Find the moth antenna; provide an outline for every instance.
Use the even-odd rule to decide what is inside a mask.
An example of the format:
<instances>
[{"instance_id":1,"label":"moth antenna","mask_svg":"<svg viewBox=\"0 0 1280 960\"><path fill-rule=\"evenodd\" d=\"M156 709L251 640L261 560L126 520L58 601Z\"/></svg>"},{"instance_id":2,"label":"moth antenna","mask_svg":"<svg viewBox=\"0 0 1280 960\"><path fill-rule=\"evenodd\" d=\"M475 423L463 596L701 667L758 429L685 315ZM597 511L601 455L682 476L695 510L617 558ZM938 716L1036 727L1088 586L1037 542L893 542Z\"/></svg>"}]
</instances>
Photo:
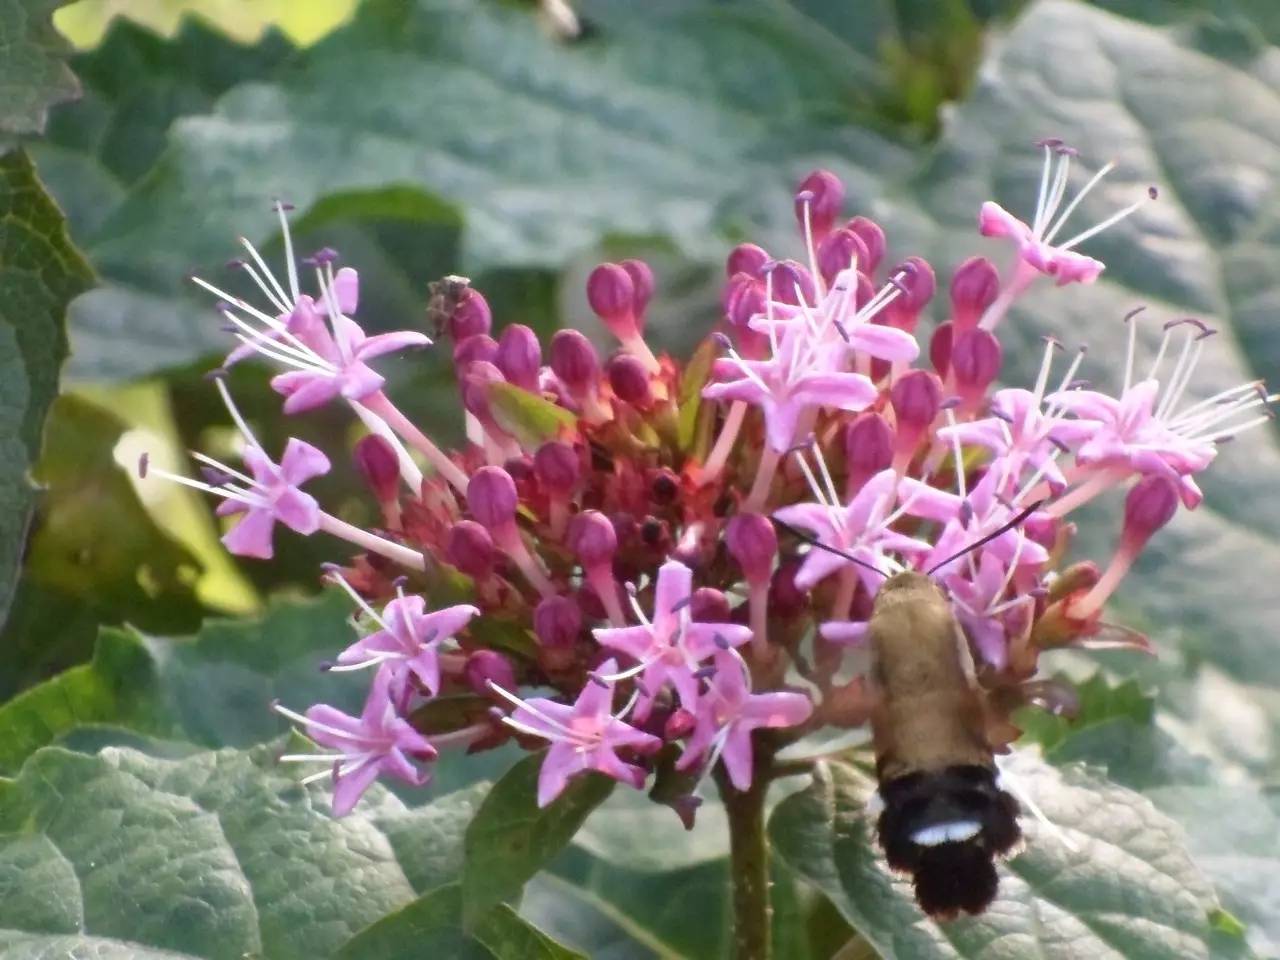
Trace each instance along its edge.
<instances>
[{"instance_id":1,"label":"moth antenna","mask_svg":"<svg viewBox=\"0 0 1280 960\"><path fill-rule=\"evenodd\" d=\"M1042 499L1028 506L1021 511L1012 519L994 531L984 536L975 542L968 545L944 560L934 565L926 571L926 575L931 575L939 569L975 550L1007 532L1020 526L1029 516L1040 508L1045 501Z\"/></svg>"},{"instance_id":2,"label":"moth antenna","mask_svg":"<svg viewBox=\"0 0 1280 960\"><path fill-rule=\"evenodd\" d=\"M1007 789L1046 829L1057 837L1069 851L1076 853L1080 851L1080 846L1049 818L1021 785L1016 777L1012 775L997 756L995 760L999 771L999 781L996 785L1001 789Z\"/></svg>"},{"instance_id":3,"label":"moth antenna","mask_svg":"<svg viewBox=\"0 0 1280 960\"><path fill-rule=\"evenodd\" d=\"M775 525L806 543L834 554L852 563L872 571L889 580L891 575L872 564L862 560L844 551L827 544L774 517L770 518Z\"/></svg>"}]
</instances>

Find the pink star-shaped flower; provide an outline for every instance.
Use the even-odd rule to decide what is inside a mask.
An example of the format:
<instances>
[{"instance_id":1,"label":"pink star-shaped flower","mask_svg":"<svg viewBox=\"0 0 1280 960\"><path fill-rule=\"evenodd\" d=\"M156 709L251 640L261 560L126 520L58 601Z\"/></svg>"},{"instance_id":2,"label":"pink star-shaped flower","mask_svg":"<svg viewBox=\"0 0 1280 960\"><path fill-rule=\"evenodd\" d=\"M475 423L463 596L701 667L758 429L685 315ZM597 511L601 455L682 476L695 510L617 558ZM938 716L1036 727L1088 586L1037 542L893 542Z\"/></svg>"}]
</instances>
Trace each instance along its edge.
<instances>
[{"instance_id":1,"label":"pink star-shaped flower","mask_svg":"<svg viewBox=\"0 0 1280 960\"><path fill-rule=\"evenodd\" d=\"M321 516L317 500L298 489L302 483L328 472L331 464L324 453L306 442L291 437L278 466L258 447L251 444L244 449L243 461L252 474L251 484L219 505L216 512L219 516L244 515L221 540L228 550L237 555L268 559L273 556L272 535L275 524L279 521L300 534L309 535L319 528Z\"/></svg>"},{"instance_id":2,"label":"pink star-shaped flower","mask_svg":"<svg viewBox=\"0 0 1280 960\"><path fill-rule=\"evenodd\" d=\"M336 658L338 664L352 668L379 664L399 677L410 674L417 678L433 697L438 694L440 685L438 648L462 629L480 611L477 607L465 604L452 606L433 612L426 612L424 598L413 594L392 600L384 607L380 619L380 629L353 643Z\"/></svg>"}]
</instances>

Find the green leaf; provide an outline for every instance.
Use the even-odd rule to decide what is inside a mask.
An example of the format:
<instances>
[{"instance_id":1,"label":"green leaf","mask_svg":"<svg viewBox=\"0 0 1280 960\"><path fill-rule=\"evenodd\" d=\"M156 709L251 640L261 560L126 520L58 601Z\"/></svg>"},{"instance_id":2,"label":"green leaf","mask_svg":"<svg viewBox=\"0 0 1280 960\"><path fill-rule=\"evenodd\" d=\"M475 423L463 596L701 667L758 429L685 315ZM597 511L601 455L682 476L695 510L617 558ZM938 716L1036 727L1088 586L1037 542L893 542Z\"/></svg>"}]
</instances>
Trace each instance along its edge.
<instances>
[{"instance_id":1,"label":"green leaf","mask_svg":"<svg viewBox=\"0 0 1280 960\"><path fill-rule=\"evenodd\" d=\"M1003 864L999 897L984 915L940 924L925 919L913 902L909 881L891 875L875 845L873 820L864 809L873 784L851 768L839 764L821 767L811 787L784 800L775 810L768 828L778 854L790 867L829 896L842 914L883 956L911 956L913 960L987 956L995 941L1007 942L1010 957L1070 958L1116 954L1137 960L1208 958L1213 935L1208 916L1219 907L1209 886L1183 849L1180 829L1142 797L1075 768L1061 771L1022 753L1010 765L1020 784L1080 849L1073 851L1034 821L1022 820L1028 839L1026 851Z\"/></svg>"},{"instance_id":2,"label":"green leaf","mask_svg":"<svg viewBox=\"0 0 1280 960\"><path fill-rule=\"evenodd\" d=\"M259 956L282 960L329 957L362 928L411 902L418 891L412 877L441 883L455 880L462 833L454 827L437 831L447 818L462 819L474 808L474 792L438 799L431 812L411 811L384 790L375 786L353 814L340 820L328 816L324 789L302 787L275 764L271 750L202 752L175 761L111 747L94 757L51 748L32 756L15 780L0 784L0 889L21 870L21 887L0 900L0 943L7 956L79 955L193 957L217 960ZM422 871L427 861L450 868Z\"/></svg>"},{"instance_id":3,"label":"green leaf","mask_svg":"<svg viewBox=\"0 0 1280 960\"><path fill-rule=\"evenodd\" d=\"M429 943L433 955L463 958L492 958L496 960L567 960L582 956L555 942L503 904L493 907L465 931L461 923L463 901L461 888L456 884L436 889L366 929L347 943L337 955L342 960L415 960L423 955L423 947Z\"/></svg>"},{"instance_id":4,"label":"green leaf","mask_svg":"<svg viewBox=\"0 0 1280 960\"><path fill-rule=\"evenodd\" d=\"M64 0L4 0L0 4L0 88L5 92L0 104L0 150L5 150L14 136L43 133L49 106L74 98L79 92L79 85L65 61L71 47L53 26L52 13Z\"/></svg>"},{"instance_id":5,"label":"green leaf","mask_svg":"<svg viewBox=\"0 0 1280 960\"><path fill-rule=\"evenodd\" d=\"M710 425L704 426L699 416L701 409L701 393L708 379L719 348L713 339L703 341L691 356L682 373L679 386L678 407L678 443L680 450L686 453L697 451L694 455L705 460L705 450L699 450L709 442L706 436L710 429Z\"/></svg>"},{"instance_id":6,"label":"green leaf","mask_svg":"<svg viewBox=\"0 0 1280 960\"><path fill-rule=\"evenodd\" d=\"M489 385L489 402L494 419L501 428L514 436L525 447L535 447L549 440L558 438L563 431L572 430L576 425L576 417L572 412L540 396L505 382L499 382Z\"/></svg>"},{"instance_id":7,"label":"green leaf","mask_svg":"<svg viewBox=\"0 0 1280 960\"><path fill-rule=\"evenodd\" d=\"M1073 716L1055 715L1041 709L1029 709L1019 715L1016 722L1022 731L1024 740L1039 744L1048 756L1065 740L1089 728L1119 721L1127 721L1141 726L1150 725L1154 715L1155 702L1134 679L1114 686L1101 671L1096 671L1088 680L1074 685L1080 702Z\"/></svg>"},{"instance_id":8,"label":"green leaf","mask_svg":"<svg viewBox=\"0 0 1280 960\"><path fill-rule=\"evenodd\" d=\"M44 192L26 155L19 151L0 156L0 439L0 567L0 622L9 609L35 494L27 477L38 455L44 419L56 393L60 368L67 351L64 316L68 302L91 284L91 272L67 239L61 215ZM18 0L10 0L2 9L24 18ZM6 57L4 70L12 69Z\"/></svg>"},{"instance_id":9,"label":"green leaf","mask_svg":"<svg viewBox=\"0 0 1280 960\"><path fill-rule=\"evenodd\" d=\"M557 799L543 809L536 806L537 784L544 753L523 758L494 785L466 832L466 859L462 882L464 911L469 927L495 905L518 895L524 884L569 842L590 813L609 796L615 782L595 772L573 779Z\"/></svg>"}]
</instances>

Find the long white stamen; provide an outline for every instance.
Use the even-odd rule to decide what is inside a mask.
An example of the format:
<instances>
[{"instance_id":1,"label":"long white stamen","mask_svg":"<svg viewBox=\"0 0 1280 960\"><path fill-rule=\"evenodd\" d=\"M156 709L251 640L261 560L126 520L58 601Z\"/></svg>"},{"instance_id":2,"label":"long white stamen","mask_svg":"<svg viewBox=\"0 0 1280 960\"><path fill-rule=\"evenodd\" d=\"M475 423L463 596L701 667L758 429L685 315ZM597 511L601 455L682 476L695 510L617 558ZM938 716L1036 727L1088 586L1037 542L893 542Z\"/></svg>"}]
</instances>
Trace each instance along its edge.
<instances>
[{"instance_id":1,"label":"long white stamen","mask_svg":"<svg viewBox=\"0 0 1280 960\"><path fill-rule=\"evenodd\" d=\"M337 570L328 573L328 577L332 582L336 583L351 597L355 604L383 630L388 632L393 633L385 622L379 615L349 583Z\"/></svg>"},{"instance_id":2,"label":"long white stamen","mask_svg":"<svg viewBox=\"0 0 1280 960\"><path fill-rule=\"evenodd\" d=\"M1060 382L1056 394L1065 395L1069 386L1073 382L1087 352L1086 348L1082 347L1078 350L1076 355ZM1059 402L1049 404L1044 415L1049 419L1056 419L1060 417L1064 409Z\"/></svg>"},{"instance_id":3,"label":"long white stamen","mask_svg":"<svg viewBox=\"0 0 1280 960\"><path fill-rule=\"evenodd\" d=\"M1221 422L1245 410L1274 402L1274 397L1265 397L1254 394L1243 396L1215 408L1200 412L1197 416L1189 418L1182 416L1168 422L1167 425L1172 431L1183 434L1198 432L1209 424Z\"/></svg>"},{"instance_id":4,"label":"long white stamen","mask_svg":"<svg viewBox=\"0 0 1280 960\"><path fill-rule=\"evenodd\" d=\"M1184 394L1194 372L1200 361L1204 346L1204 339L1195 338L1191 356L1180 380L1168 393L1162 406L1161 411L1157 413L1157 418L1164 419L1173 414L1173 413Z\"/></svg>"},{"instance_id":5,"label":"long white stamen","mask_svg":"<svg viewBox=\"0 0 1280 960\"><path fill-rule=\"evenodd\" d=\"M1115 162L1107 162L1088 182L1076 195L1054 224L1044 236L1043 240L1047 244L1052 243L1053 239L1062 228L1080 203L1107 174L1116 167Z\"/></svg>"},{"instance_id":6,"label":"long white stamen","mask_svg":"<svg viewBox=\"0 0 1280 960\"><path fill-rule=\"evenodd\" d=\"M396 456L401 477L415 496L421 492L424 476L422 471L413 460L407 449L396 434L383 419L359 403L350 405L360 419L371 432L380 437L390 445Z\"/></svg>"},{"instance_id":7,"label":"long white stamen","mask_svg":"<svg viewBox=\"0 0 1280 960\"><path fill-rule=\"evenodd\" d=\"M1206 408L1215 406L1238 394L1258 392L1263 386L1262 381L1252 381L1237 385L1198 402L1184 410L1173 419L1170 423L1177 423L1199 414Z\"/></svg>"},{"instance_id":8,"label":"long white stamen","mask_svg":"<svg viewBox=\"0 0 1280 960\"><path fill-rule=\"evenodd\" d=\"M1058 346L1055 340L1050 340L1047 344L1038 374L1033 393L1033 408L1039 409L1045 393L1053 361L1054 353Z\"/></svg>"},{"instance_id":9,"label":"long white stamen","mask_svg":"<svg viewBox=\"0 0 1280 960\"><path fill-rule=\"evenodd\" d=\"M1155 417L1162 420L1168 412L1169 401L1187 373L1187 364L1192 351L1193 337L1189 334L1184 341L1172 374L1167 382L1162 398L1155 408Z\"/></svg>"},{"instance_id":10,"label":"long white stamen","mask_svg":"<svg viewBox=\"0 0 1280 960\"><path fill-rule=\"evenodd\" d=\"M1233 436L1262 424L1273 422L1275 418L1271 415L1264 415L1227 428L1218 428L1200 435L1186 438L1190 441L1206 440L1228 436Z\"/></svg>"},{"instance_id":11,"label":"long white stamen","mask_svg":"<svg viewBox=\"0 0 1280 960\"><path fill-rule=\"evenodd\" d=\"M1160 345L1147 375L1147 379L1156 379L1159 369L1162 364L1172 337L1172 329L1166 328L1163 333Z\"/></svg>"},{"instance_id":12,"label":"long white stamen","mask_svg":"<svg viewBox=\"0 0 1280 960\"><path fill-rule=\"evenodd\" d=\"M320 370L318 363L318 355L308 348L290 345L272 337L266 331L258 329L230 310L222 310L221 314L241 332L234 334L241 340L260 352L266 353L269 349L283 356L274 357L290 365L308 366Z\"/></svg>"},{"instance_id":13,"label":"long white stamen","mask_svg":"<svg viewBox=\"0 0 1280 960\"><path fill-rule=\"evenodd\" d=\"M1127 393L1131 386L1135 360L1137 327L1138 318L1135 313L1131 313L1128 317L1129 328L1128 332L1127 351L1122 393Z\"/></svg>"},{"instance_id":14,"label":"long white stamen","mask_svg":"<svg viewBox=\"0 0 1280 960\"><path fill-rule=\"evenodd\" d=\"M260 335L249 337L236 331L236 338L252 348L259 354L276 361L285 366L325 376L330 376L334 373L332 368L322 368L308 361L302 360L276 349L274 342Z\"/></svg>"},{"instance_id":15,"label":"long white stamen","mask_svg":"<svg viewBox=\"0 0 1280 960\"><path fill-rule=\"evenodd\" d=\"M803 233L812 277L815 284L822 284L823 282L818 266L811 222L811 200L807 199L803 203ZM803 301L803 295L799 298Z\"/></svg>"},{"instance_id":16,"label":"long white stamen","mask_svg":"<svg viewBox=\"0 0 1280 960\"><path fill-rule=\"evenodd\" d=\"M327 274L318 267L316 273L318 286L327 309L329 325L333 335L334 342L344 365L351 363L352 359L351 346L347 338L345 327L338 322L339 318L345 316L339 309L332 283L332 275L331 268Z\"/></svg>"},{"instance_id":17,"label":"long white stamen","mask_svg":"<svg viewBox=\"0 0 1280 960\"><path fill-rule=\"evenodd\" d=\"M762 390L770 394L774 392L770 386L756 373L752 370L747 361L730 345L727 349L729 358L736 363L745 377L751 381Z\"/></svg>"},{"instance_id":18,"label":"long white stamen","mask_svg":"<svg viewBox=\"0 0 1280 960\"><path fill-rule=\"evenodd\" d=\"M300 785L309 785L313 783L318 782L332 775L332 770L325 770L317 773L310 774L299 781Z\"/></svg>"},{"instance_id":19,"label":"long white stamen","mask_svg":"<svg viewBox=\"0 0 1280 960\"><path fill-rule=\"evenodd\" d=\"M251 445L263 451L263 449L237 408L224 381L219 377L214 380L215 385L232 420L246 441Z\"/></svg>"},{"instance_id":20,"label":"long white stamen","mask_svg":"<svg viewBox=\"0 0 1280 960\"><path fill-rule=\"evenodd\" d=\"M1059 245L1058 250L1070 250L1081 243L1104 231L1132 214L1149 202L1148 198L1143 198L1122 209L1093 227L1086 230Z\"/></svg>"},{"instance_id":21,"label":"long white stamen","mask_svg":"<svg viewBox=\"0 0 1280 960\"><path fill-rule=\"evenodd\" d=\"M486 685L490 690L505 699L517 708L521 708L553 728L564 733L567 737L577 742L587 742L585 735L580 731L576 731L534 707L492 680L487 680ZM545 737L545 732L534 731L535 735ZM504 720L510 720L514 723L519 723L509 717Z\"/></svg>"},{"instance_id":22,"label":"long white stamen","mask_svg":"<svg viewBox=\"0 0 1280 960\"><path fill-rule=\"evenodd\" d=\"M289 754L281 755L278 759L279 762L308 762L323 761L327 762L340 761L348 759L350 755L338 753L334 754L318 753L311 753L307 754Z\"/></svg>"},{"instance_id":23,"label":"long white stamen","mask_svg":"<svg viewBox=\"0 0 1280 960\"><path fill-rule=\"evenodd\" d=\"M312 362L332 370L337 370L331 363L316 353L289 330L286 323L265 313L240 298L236 297L198 277L192 277L192 282L224 301L245 312L264 325L280 333L282 337L312 356Z\"/></svg>"},{"instance_id":24,"label":"long white stamen","mask_svg":"<svg viewBox=\"0 0 1280 960\"><path fill-rule=\"evenodd\" d=\"M1033 225L1033 235L1042 238L1045 228L1055 215L1060 206L1065 193L1069 177L1070 155L1067 151L1062 151L1058 157L1058 161L1049 195L1044 204L1042 214Z\"/></svg>"},{"instance_id":25,"label":"long white stamen","mask_svg":"<svg viewBox=\"0 0 1280 960\"><path fill-rule=\"evenodd\" d=\"M266 505L262 498L248 496L230 489L224 486L215 486L155 467L149 467L148 475L154 475L163 479L229 500L243 503L250 507L261 507Z\"/></svg>"},{"instance_id":26,"label":"long white stamen","mask_svg":"<svg viewBox=\"0 0 1280 960\"><path fill-rule=\"evenodd\" d=\"M302 725L306 728L329 734L336 737L358 742L367 742L369 738L361 735L309 719L304 715L291 710L278 703L273 705L273 709L284 717Z\"/></svg>"},{"instance_id":27,"label":"long white stamen","mask_svg":"<svg viewBox=\"0 0 1280 960\"><path fill-rule=\"evenodd\" d=\"M840 499L835 487L832 475L826 462L820 446L815 443L812 449L813 455L815 460L818 464L829 495L832 503L838 503Z\"/></svg>"},{"instance_id":28,"label":"long white stamen","mask_svg":"<svg viewBox=\"0 0 1280 960\"><path fill-rule=\"evenodd\" d=\"M268 301L278 312L287 314L290 308L286 302L279 297L274 284L270 285L263 279L262 275L252 262L245 261L239 261L238 266L248 274Z\"/></svg>"},{"instance_id":29,"label":"long white stamen","mask_svg":"<svg viewBox=\"0 0 1280 960\"><path fill-rule=\"evenodd\" d=\"M292 302L296 303L300 295L300 288L290 228L285 212L285 204L277 202L276 206L280 222L283 242L287 276L292 296Z\"/></svg>"},{"instance_id":30,"label":"long white stamen","mask_svg":"<svg viewBox=\"0 0 1280 960\"><path fill-rule=\"evenodd\" d=\"M988 609L987 614L990 617L994 617L1018 606L1035 602L1036 598L1029 594L1024 594L1015 597Z\"/></svg>"},{"instance_id":31,"label":"long white stamen","mask_svg":"<svg viewBox=\"0 0 1280 960\"><path fill-rule=\"evenodd\" d=\"M949 432L955 463L956 478L958 494L962 501L967 498L967 494L965 478L965 470L960 441L955 429L957 425L953 409L948 408L945 413L948 422Z\"/></svg>"},{"instance_id":32,"label":"long white stamen","mask_svg":"<svg viewBox=\"0 0 1280 960\"><path fill-rule=\"evenodd\" d=\"M326 671L332 673L355 672L390 661L407 659L404 654L392 652L379 654L363 661L350 664L336 664L328 667Z\"/></svg>"},{"instance_id":33,"label":"long white stamen","mask_svg":"<svg viewBox=\"0 0 1280 960\"><path fill-rule=\"evenodd\" d=\"M289 297L259 253L246 237L241 236L240 243L244 246L267 280L278 297L271 298L277 305L282 307L282 312L288 312Z\"/></svg>"},{"instance_id":34,"label":"long white stamen","mask_svg":"<svg viewBox=\"0 0 1280 960\"><path fill-rule=\"evenodd\" d=\"M772 353L776 357L779 351L776 328L776 320L774 310L773 283L773 269L766 271L765 282L766 290L765 294L766 300L765 306L768 331Z\"/></svg>"},{"instance_id":35,"label":"long white stamen","mask_svg":"<svg viewBox=\"0 0 1280 960\"><path fill-rule=\"evenodd\" d=\"M630 713L638 701L641 694L640 688L636 688L621 710L611 716L616 720L621 720Z\"/></svg>"},{"instance_id":36,"label":"long white stamen","mask_svg":"<svg viewBox=\"0 0 1280 960\"><path fill-rule=\"evenodd\" d=\"M216 459L198 451L189 451L191 457L197 461L242 481L252 487L260 486L254 479L241 472L230 467Z\"/></svg>"}]
</instances>

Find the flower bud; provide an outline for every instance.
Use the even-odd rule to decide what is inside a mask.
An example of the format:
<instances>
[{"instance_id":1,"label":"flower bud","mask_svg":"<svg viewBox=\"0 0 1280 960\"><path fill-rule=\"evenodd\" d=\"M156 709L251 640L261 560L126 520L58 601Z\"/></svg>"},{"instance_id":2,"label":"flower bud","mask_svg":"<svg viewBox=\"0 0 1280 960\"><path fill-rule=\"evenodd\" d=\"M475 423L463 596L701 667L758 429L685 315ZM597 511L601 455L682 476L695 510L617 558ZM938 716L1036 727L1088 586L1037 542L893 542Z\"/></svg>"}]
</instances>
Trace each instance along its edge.
<instances>
[{"instance_id":1,"label":"flower bud","mask_svg":"<svg viewBox=\"0 0 1280 960\"><path fill-rule=\"evenodd\" d=\"M662 733L663 739L670 741L682 739L692 733L696 726L697 720L696 715L683 707L675 709L667 718Z\"/></svg>"},{"instance_id":2,"label":"flower bud","mask_svg":"<svg viewBox=\"0 0 1280 960\"><path fill-rule=\"evenodd\" d=\"M488 687L490 682L512 693L518 690L512 665L503 655L488 649L475 650L468 656L463 669L464 679L475 693L484 696L496 696Z\"/></svg>"},{"instance_id":3,"label":"flower bud","mask_svg":"<svg viewBox=\"0 0 1280 960\"><path fill-rule=\"evenodd\" d=\"M732 517L726 527L725 542L730 553L742 568L749 584L753 587L764 586L769 580L778 548L777 535L772 523L765 517L755 513L740 513Z\"/></svg>"},{"instance_id":4,"label":"flower bud","mask_svg":"<svg viewBox=\"0 0 1280 960\"><path fill-rule=\"evenodd\" d=\"M566 648L572 646L578 639L582 626L582 613L576 600L571 597L556 595L542 600L535 609L533 615L534 630L540 644L549 648Z\"/></svg>"},{"instance_id":5,"label":"flower bud","mask_svg":"<svg viewBox=\"0 0 1280 960\"><path fill-rule=\"evenodd\" d=\"M476 471L469 481L466 498L467 506L473 517L491 533L513 523L518 503L515 483L505 470L496 466L485 466Z\"/></svg>"},{"instance_id":6,"label":"flower bud","mask_svg":"<svg viewBox=\"0 0 1280 960\"><path fill-rule=\"evenodd\" d=\"M827 235L819 246L816 254L820 272L828 285L832 284L839 272L855 267L860 270L869 257L865 244L852 230L842 229Z\"/></svg>"},{"instance_id":7,"label":"flower bud","mask_svg":"<svg viewBox=\"0 0 1280 960\"><path fill-rule=\"evenodd\" d=\"M586 337L576 330L566 329L557 332L552 338L550 345L550 366L556 375L572 393L579 394L595 385L599 379L601 367L598 355L594 347Z\"/></svg>"},{"instance_id":8,"label":"flower bud","mask_svg":"<svg viewBox=\"0 0 1280 960\"><path fill-rule=\"evenodd\" d=\"M821 241L830 231L840 213L844 198L844 186L838 177L830 171L818 169L807 176L798 186L794 204L795 214L802 230L806 229L806 221L815 241Z\"/></svg>"},{"instance_id":9,"label":"flower bud","mask_svg":"<svg viewBox=\"0 0 1280 960\"><path fill-rule=\"evenodd\" d=\"M589 510L576 515L570 523L568 538L568 542L584 569L595 568L611 564L617 550L618 540L614 526L604 514L595 510Z\"/></svg>"},{"instance_id":10,"label":"flower bud","mask_svg":"<svg viewBox=\"0 0 1280 960\"><path fill-rule=\"evenodd\" d=\"M1125 547L1136 552L1141 549L1153 534L1168 523L1176 513L1180 501L1178 487L1175 481L1163 475L1148 475L1135 484L1126 497L1122 538Z\"/></svg>"},{"instance_id":11,"label":"flower bud","mask_svg":"<svg viewBox=\"0 0 1280 960\"><path fill-rule=\"evenodd\" d=\"M936 375L927 370L917 369L905 374L896 381L890 391L890 399L896 418L896 432L895 453L900 457L910 457L927 433L940 411L942 400L941 385Z\"/></svg>"},{"instance_id":12,"label":"flower bud","mask_svg":"<svg viewBox=\"0 0 1280 960\"><path fill-rule=\"evenodd\" d=\"M892 465L895 438L894 431L884 416L878 413L862 413L845 429L844 443L850 493L858 491L869 478Z\"/></svg>"},{"instance_id":13,"label":"flower bud","mask_svg":"<svg viewBox=\"0 0 1280 960\"><path fill-rule=\"evenodd\" d=\"M449 319L447 329L457 346L471 337L479 335L488 335L492 326L492 316L490 308L484 296L474 289L468 286L461 293Z\"/></svg>"},{"instance_id":14,"label":"flower bud","mask_svg":"<svg viewBox=\"0 0 1280 960\"><path fill-rule=\"evenodd\" d=\"M445 557L449 563L465 574L477 580L485 579L491 573L495 558L495 548L490 534L481 524L471 520L462 520L450 526L445 549Z\"/></svg>"},{"instance_id":15,"label":"flower bud","mask_svg":"<svg viewBox=\"0 0 1280 960\"><path fill-rule=\"evenodd\" d=\"M1096 585L1101 577L1101 569L1092 561L1082 561L1071 565L1061 572L1053 581L1049 589L1048 600L1054 602L1076 591L1086 591Z\"/></svg>"},{"instance_id":16,"label":"flower bud","mask_svg":"<svg viewBox=\"0 0 1280 960\"><path fill-rule=\"evenodd\" d=\"M792 260L776 261L771 268L765 267L772 280L772 291L774 299L779 302L791 305L798 305L802 303L812 306L816 303L816 289L813 278L807 268Z\"/></svg>"},{"instance_id":17,"label":"flower bud","mask_svg":"<svg viewBox=\"0 0 1280 960\"><path fill-rule=\"evenodd\" d=\"M699 587L693 591L690 606L690 616L693 621L705 623L725 623L730 622L732 613L729 601L725 594L716 588L708 587Z\"/></svg>"},{"instance_id":18,"label":"flower bud","mask_svg":"<svg viewBox=\"0 0 1280 960\"><path fill-rule=\"evenodd\" d=\"M749 243L741 243L731 251L726 261L726 274L731 277L740 273L744 273L755 279L762 278L764 267L771 259L767 252L757 245Z\"/></svg>"},{"instance_id":19,"label":"flower bud","mask_svg":"<svg viewBox=\"0 0 1280 960\"><path fill-rule=\"evenodd\" d=\"M463 372L473 363L481 361L492 363L496 358L498 351L498 343L487 335L481 334L469 337L457 343L455 347L453 356L455 368L459 373Z\"/></svg>"},{"instance_id":20,"label":"flower bud","mask_svg":"<svg viewBox=\"0 0 1280 960\"><path fill-rule=\"evenodd\" d=\"M953 275L950 286L950 294L952 310L952 319L958 330L965 330L976 326L987 308L996 300L1000 291L999 275L995 266L984 257L971 257L960 265Z\"/></svg>"},{"instance_id":21,"label":"flower bud","mask_svg":"<svg viewBox=\"0 0 1280 960\"><path fill-rule=\"evenodd\" d=\"M634 317L635 286L629 272L619 264L605 263L596 267L589 276L587 283L587 299L591 308L615 336L624 341L635 338L638 334Z\"/></svg>"},{"instance_id":22,"label":"flower bud","mask_svg":"<svg viewBox=\"0 0 1280 960\"><path fill-rule=\"evenodd\" d=\"M938 325L930 339L929 348L929 355L931 364L940 377L946 378L950 372L951 356L955 334L955 325L949 320Z\"/></svg>"},{"instance_id":23,"label":"flower bud","mask_svg":"<svg viewBox=\"0 0 1280 960\"><path fill-rule=\"evenodd\" d=\"M623 260L619 265L629 274L633 285L633 311L638 331L642 333L644 327L643 318L648 305L652 299L655 288L655 282L652 270L646 262L636 259Z\"/></svg>"},{"instance_id":24,"label":"flower bud","mask_svg":"<svg viewBox=\"0 0 1280 960\"><path fill-rule=\"evenodd\" d=\"M541 363L541 346L533 329L521 324L512 324L505 329L499 339L494 362L507 381L526 390L536 392L538 388L538 376Z\"/></svg>"},{"instance_id":25,"label":"flower bud","mask_svg":"<svg viewBox=\"0 0 1280 960\"><path fill-rule=\"evenodd\" d=\"M856 234L862 242L867 252L867 260L865 264L859 263L859 270L869 276L873 275L883 259L887 244L883 229L877 223L860 215L849 220L845 227Z\"/></svg>"},{"instance_id":26,"label":"flower bud","mask_svg":"<svg viewBox=\"0 0 1280 960\"><path fill-rule=\"evenodd\" d=\"M576 489L580 476L580 458L572 446L561 441L547 441L535 452L533 460L533 469L540 485L550 494L563 498L570 496Z\"/></svg>"},{"instance_id":27,"label":"flower bud","mask_svg":"<svg viewBox=\"0 0 1280 960\"><path fill-rule=\"evenodd\" d=\"M648 407L653 399L649 373L642 361L629 354L618 354L609 361L606 372L613 392L621 400L640 408Z\"/></svg>"},{"instance_id":28,"label":"flower bud","mask_svg":"<svg viewBox=\"0 0 1280 960\"><path fill-rule=\"evenodd\" d=\"M890 276L902 293L887 305L878 318L886 324L913 333L922 310L932 298L936 290L936 279L931 266L923 258L912 256L892 270Z\"/></svg>"},{"instance_id":29,"label":"flower bud","mask_svg":"<svg viewBox=\"0 0 1280 960\"><path fill-rule=\"evenodd\" d=\"M380 436L371 434L364 437L356 444L353 453L354 465L379 502L383 503L397 499L400 476L399 462L395 450L387 440Z\"/></svg>"},{"instance_id":30,"label":"flower bud","mask_svg":"<svg viewBox=\"0 0 1280 960\"><path fill-rule=\"evenodd\" d=\"M736 330L750 330L749 323L752 318L765 312L765 301L764 292L759 282L745 273L734 274L725 285L723 303L726 318Z\"/></svg>"},{"instance_id":31,"label":"flower bud","mask_svg":"<svg viewBox=\"0 0 1280 960\"><path fill-rule=\"evenodd\" d=\"M779 564L771 579L769 591L769 609L771 616L783 619L794 618L808 609L808 592L800 589L797 585L795 579L800 567L800 559L791 557Z\"/></svg>"},{"instance_id":32,"label":"flower bud","mask_svg":"<svg viewBox=\"0 0 1280 960\"><path fill-rule=\"evenodd\" d=\"M966 403L974 404L984 396L988 388L998 376L1002 365L1002 348L998 339L989 331L977 327L953 334L954 340L951 350L950 365L957 391Z\"/></svg>"},{"instance_id":33,"label":"flower bud","mask_svg":"<svg viewBox=\"0 0 1280 960\"><path fill-rule=\"evenodd\" d=\"M505 382L505 378L494 364L483 360L470 363L465 369L460 384L461 397L464 408L480 420L488 428L493 425L490 403L490 388L492 384Z\"/></svg>"}]
</instances>

